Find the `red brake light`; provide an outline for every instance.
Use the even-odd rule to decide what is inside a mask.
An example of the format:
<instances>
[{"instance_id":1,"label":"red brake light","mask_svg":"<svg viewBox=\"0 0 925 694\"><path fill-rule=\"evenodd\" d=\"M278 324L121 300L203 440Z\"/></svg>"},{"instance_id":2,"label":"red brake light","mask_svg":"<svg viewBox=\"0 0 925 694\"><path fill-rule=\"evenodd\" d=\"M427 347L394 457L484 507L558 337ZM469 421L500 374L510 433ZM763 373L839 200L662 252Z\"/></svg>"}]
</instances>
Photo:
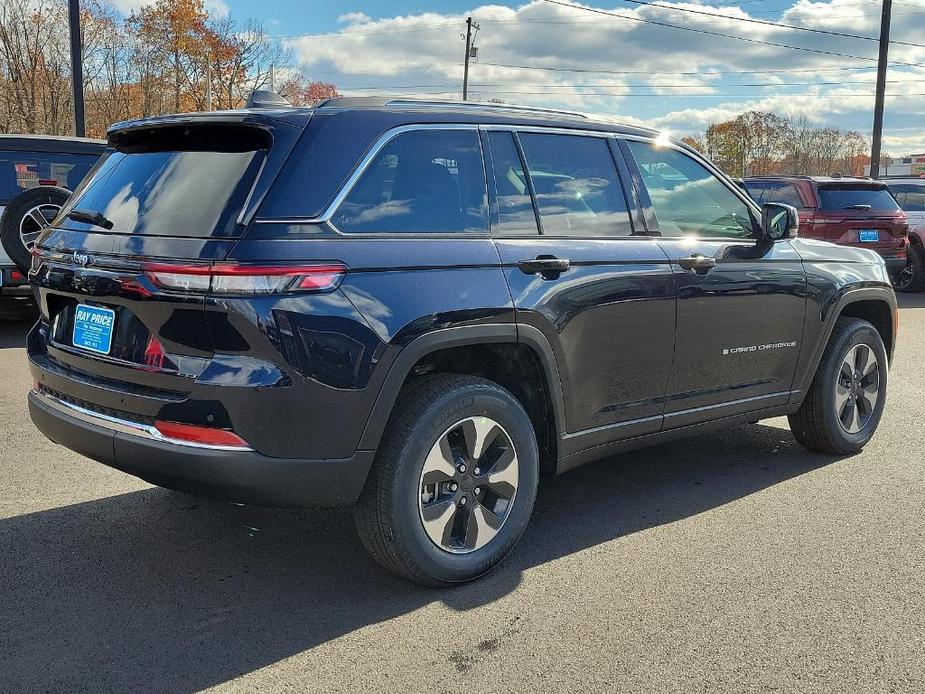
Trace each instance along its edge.
<instances>
[{"instance_id":1,"label":"red brake light","mask_svg":"<svg viewBox=\"0 0 925 694\"><path fill-rule=\"evenodd\" d=\"M250 448L247 442L233 432L223 429L178 423L162 420L156 420L154 427L166 438L205 445L240 448L245 449Z\"/></svg>"},{"instance_id":2,"label":"red brake light","mask_svg":"<svg viewBox=\"0 0 925 694\"><path fill-rule=\"evenodd\" d=\"M165 289L223 294L268 294L307 291L323 291L335 288L347 270L342 263L328 263L293 266L289 265L254 265L219 263L210 265L157 263L147 263L142 266L145 273L155 284Z\"/></svg>"}]
</instances>

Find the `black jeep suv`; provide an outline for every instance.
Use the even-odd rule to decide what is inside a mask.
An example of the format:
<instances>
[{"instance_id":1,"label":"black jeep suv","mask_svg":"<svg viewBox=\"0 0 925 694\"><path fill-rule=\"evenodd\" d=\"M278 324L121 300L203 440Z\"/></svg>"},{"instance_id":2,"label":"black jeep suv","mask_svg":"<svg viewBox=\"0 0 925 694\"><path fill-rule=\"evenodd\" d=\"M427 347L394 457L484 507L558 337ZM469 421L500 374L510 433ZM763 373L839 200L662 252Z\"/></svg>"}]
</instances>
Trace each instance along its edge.
<instances>
[{"instance_id":1,"label":"black jeep suv","mask_svg":"<svg viewBox=\"0 0 925 694\"><path fill-rule=\"evenodd\" d=\"M655 133L571 114L501 106L341 98L317 106L173 116L122 123L110 129L108 153L37 242L31 275L42 314L27 343L35 386L28 398L33 421L51 440L152 483L243 503L274 505L354 505L358 531L366 547L387 568L426 584L446 585L482 575L512 549L530 517L539 478L629 448L786 414L797 438L814 450L846 455L866 445L881 418L897 321L895 298L882 259L873 251L796 238L796 211L780 203L760 207L695 151Z\"/></svg>"}]
</instances>

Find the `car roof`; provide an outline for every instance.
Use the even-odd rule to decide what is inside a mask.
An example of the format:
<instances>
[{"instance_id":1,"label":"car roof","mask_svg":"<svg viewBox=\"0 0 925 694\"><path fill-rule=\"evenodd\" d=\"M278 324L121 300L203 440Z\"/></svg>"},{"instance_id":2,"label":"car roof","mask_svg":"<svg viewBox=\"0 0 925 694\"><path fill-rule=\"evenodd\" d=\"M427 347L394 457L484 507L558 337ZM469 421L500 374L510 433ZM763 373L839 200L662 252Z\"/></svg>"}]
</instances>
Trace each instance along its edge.
<instances>
[{"instance_id":1,"label":"car roof","mask_svg":"<svg viewBox=\"0 0 925 694\"><path fill-rule=\"evenodd\" d=\"M0 139L0 150L13 151L51 153L82 154L101 155L107 144L104 140L66 136L46 135L1 134Z\"/></svg>"},{"instance_id":2,"label":"car roof","mask_svg":"<svg viewBox=\"0 0 925 694\"><path fill-rule=\"evenodd\" d=\"M895 177L897 178L881 179L882 182L888 185L897 184L901 184L905 185L912 184L917 184L925 187L925 178L919 177Z\"/></svg>"},{"instance_id":3,"label":"car roof","mask_svg":"<svg viewBox=\"0 0 925 694\"><path fill-rule=\"evenodd\" d=\"M541 126L603 131L652 137L661 134L656 130L618 123L603 116L595 116L572 111L525 106L467 101L430 101L388 97L340 97L326 100L311 107L292 107L241 109L200 113L179 114L118 123L110 128L110 136L122 130L175 123L212 121L216 122L267 123L275 121L303 128L314 113L332 113L349 110L387 113L393 116L407 114L409 123L469 122L474 123L486 122L528 126ZM682 142L672 140L677 144L686 147Z\"/></svg>"}]
</instances>

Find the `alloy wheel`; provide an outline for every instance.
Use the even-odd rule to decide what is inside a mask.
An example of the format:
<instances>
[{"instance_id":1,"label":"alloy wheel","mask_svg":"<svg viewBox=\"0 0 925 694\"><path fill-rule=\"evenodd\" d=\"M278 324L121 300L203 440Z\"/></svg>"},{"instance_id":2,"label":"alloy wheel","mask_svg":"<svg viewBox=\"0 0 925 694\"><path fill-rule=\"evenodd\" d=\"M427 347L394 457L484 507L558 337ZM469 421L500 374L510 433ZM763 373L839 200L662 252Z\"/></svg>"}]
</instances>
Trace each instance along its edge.
<instances>
[{"instance_id":1,"label":"alloy wheel","mask_svg":"<svg viewBox=\"0 0 925 694\"><path fill-rule=\"evenodd\" d=\"M487 417L470 417L454 424L441 435L426 457L420 479L418 503L421 522L429 539L443 550L456 554L468 553L482 548L495 537L509 517L517 490L519 475L519 462L510 435L499 423Z\"/></svg>"},{"instance_id":2,"label":"alloy wheel","mask_svg":"<svg viewBox=\"0 0 925 694\"><path fill-rule=\"evenodd\" d=\"M60 211L61 206L47 203L33 207L25 214L20 222L20 237L24 247L30 251L34 245L36 240L39 235L54 219Z\"/></svg>"},{"instance_id":3,"label":"alloy wheel","mask_svg":"<svg viewBox=\"0 0 925 694\"><path fill-rule=\"evenodd\" d=\"M844 357L837 377L834 396L835 400L836 414L842 427L850 434L857 434L865 428L873 416L880 392L880 365L873 351L868 345L859 344L851 347Z\"/></svg>"}]
</instances>

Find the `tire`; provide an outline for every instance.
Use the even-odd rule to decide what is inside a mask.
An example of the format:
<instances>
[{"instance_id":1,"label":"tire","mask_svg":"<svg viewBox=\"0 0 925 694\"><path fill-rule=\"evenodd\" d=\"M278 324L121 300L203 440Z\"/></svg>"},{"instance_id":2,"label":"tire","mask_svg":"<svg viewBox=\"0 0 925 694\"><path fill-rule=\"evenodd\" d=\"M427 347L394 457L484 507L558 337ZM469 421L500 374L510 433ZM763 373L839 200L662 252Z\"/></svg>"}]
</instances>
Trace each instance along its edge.
<instances>
[{"instance_id":1,"label":"tire","mask_svg":"<svg viewBox=\"0 0 925 694\"><path fill-rule=\"evenodd\" d=\"M899 292L920 292L925 290L925 250L917 243L912 243L909 247L907 265L893 283L895 290Z\"/></svg>"},{"instance_id":2,"label":"tire","mask_svg":"<svg viewBox=\"0 0 925 694\"><path fill-rule=\"evenodd\" d=\"M845 317L838 319L806 397L799 410L788 417L791 429L798 442L812 450L837 455L857 453L869 442L876 430L882 415L887 393L888 376L886 352L880 335L869 322L856 318ZM858 347L861 353L868 349L867 356L875 358L877 363L877 390L875 403L870 402L872 377L863 377L860 382L852 381L843 366L849 355ZM840 405L841 398L858 394L859 399ZM853 406L858 415L858 420L852 419L851 402L858 402ZM863 356L853 361L856 365ZM847 383L851 383L851 387L843 387ZM846 416L840 419L839 413Z\"/></svg>"},{"instance_id":3,"label":"tire","mask_svg":"<svg viewBox=\"0 0 925 694\"><path fill-rule=\"evenodd\" d=\"M27 190L11 200L5 209L0 224L0 240L6 253L17 267L23 272L28 272L31 265L31 246L40 230L49 224L70 195L70 191L60 187L50 186L38 186ZM25 241L21 233L24 224L30 236ZM46 224L40 228L42 218Z\"/></svg>"},{"instance_id":4,"label":"tire","mask_svg":"<svg viewBox=\"0 0 925 694\"><path fill-rule=\"evenodd\" d=\"M469 581L487 573L511 551L523 533L533 509L539 474L538 448L532 422L519 402L502 386L481 377L437 374L421 378L404 388L397 401L366 484L354 511L355 526L365 547L380 564L392 572L428 586L442 587ZM491 469L482 471L474 461L462 473L457 465L451 480L436 450L452 450L455 463L473 461L468 443L478 426L488 432L481 461ZM486 528L485 519L503 518L498 529ZM477 518L475 532L465 523ZM434 516L426 527L424 519L427 514ZM435 459L442 471L432 470ZM489 516L489 507L499 513Z\"/></svg>"}]
</instances>

